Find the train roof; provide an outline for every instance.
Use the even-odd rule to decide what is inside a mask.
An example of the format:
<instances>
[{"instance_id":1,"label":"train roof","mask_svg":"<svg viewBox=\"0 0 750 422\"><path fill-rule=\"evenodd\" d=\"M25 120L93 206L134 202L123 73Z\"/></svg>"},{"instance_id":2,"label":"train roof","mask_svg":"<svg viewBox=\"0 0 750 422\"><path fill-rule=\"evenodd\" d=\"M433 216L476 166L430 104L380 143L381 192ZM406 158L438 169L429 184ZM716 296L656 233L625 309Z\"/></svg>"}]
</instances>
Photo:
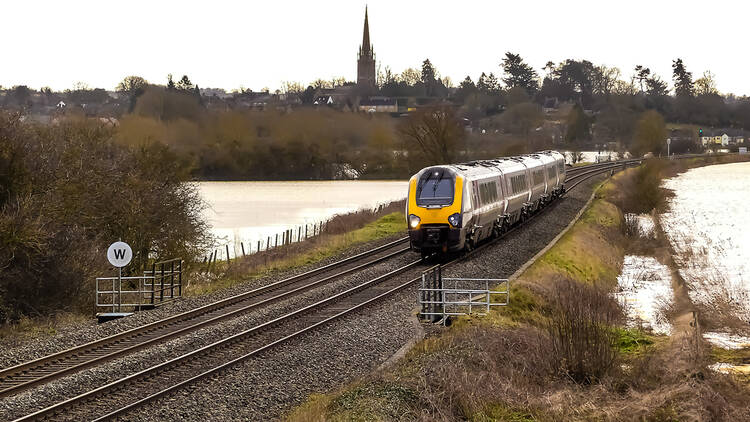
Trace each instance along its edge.
<instances>
[{"instance_id":1,"label":"train roof","mask_svg":"<svg viewBox=\"0 0 750 422\"><path fill-rule=\"evenodd\" d=\"M454 164L431 166L421 170L420 173L427 169L434 168L447 168L460 175L472 177L493 174L505 173L524 169L529 165L548 164L551 158L553 161L564 160L564 156L560 152L548 150L520 156L504 157L499 157L495 159L481 160L475 160L467 162Z\"/></svg>"}]
</instances>

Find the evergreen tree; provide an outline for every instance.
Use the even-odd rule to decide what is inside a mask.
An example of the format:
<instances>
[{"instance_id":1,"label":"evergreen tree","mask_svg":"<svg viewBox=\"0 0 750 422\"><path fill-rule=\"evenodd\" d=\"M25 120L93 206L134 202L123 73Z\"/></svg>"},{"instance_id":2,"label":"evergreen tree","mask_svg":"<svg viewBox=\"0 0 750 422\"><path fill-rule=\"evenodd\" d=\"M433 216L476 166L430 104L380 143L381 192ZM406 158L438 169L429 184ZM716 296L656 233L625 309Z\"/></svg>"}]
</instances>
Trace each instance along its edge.
<instances>
[{"instance_id":1,"label":"evergreen tree","mask_svg":"<svg viewBox=\"0 0 750 422\"><path fill-rule=\"evenodd\" d=\"M459 101L463 101L471 95L477 92L477 87L468 75L460 84L457 91L456 96Z\"/></svg>"},{"instance_id":2,"label":"evergreen tree","mask_svg":"<svg viewBox=\"0 0 750 422\"><path fill-rule=\"evenodd\" d=\"M637 65L634 70L635 70L635 78L639 83L640 91L644 93L644 82L647 82L650 74L650 69L641 65Z\"/></svg>"},{"instance_id":3,"label":"evergreen tree","mask_svg":"<svg viewBox=\"0 0 750 422\"><path fill-rule=\"evenodd\" d=\"M200 90L197 84L196 84L193 91L193 95L197 98L198 102L201 106L204 105L203 100L201 95Z\"/></svg>"},{"instance_id":4,"label":"evergreen tree","mask_svg":"<svg viewBox=\"0 0 750 422\"><path fill-rule=\"evenodd\" d=\"M673 60L673 79L675 87L675 95L679 97L683 96L688 97L693 96L694 90L692 78L692 73L687 71L681 58Z\"/></svg>"},{"instance_id":5,"label":"evergreen tree","mask_svg":"<svg viewBox=\"0 0 750 422\"><path fill-rule=\"evenodd\" d=\"M494 73L490 73L488 77L486 78L485 83L489 92L493 94L500 92L500 88L498 80Z\"/></svg>"},{"instance_id":6,"label":"evergreen tree","mask_svg":"<svg viewBox=\"0 0 750 422\"><path fill-rule=\"evenodd\" d=\"M169 91L173 91L176 89L175 84L173 81L172 74L168 74L168 78L167 89Z\"/></svg>"},{"instance_id":7,"label":"evergreen tree","mask_svg":"<svg viewBox=\"0 0 750 422\"><path fill-rule=\"evenodd\" d=\"M425 87L425 92L427 96L432 96L434 93L435 84L436 80L436 71L434 67L431 63L429 59L425 59L422 65L421 80Z\"/></svg>"},{"instance_id":8,"label":"evergreen tree","mask_svg":"<svg viewBox=\"0 0 750 422\"><path fill-rule=\"evenodd\" d=\"M184 91L192 91L194 87L187 75L183 75L183 76L177 84L177 89Z\"/></svg>"},{"instance_id":9,"label":"evergreen tree","mask_svg":"<svg viewBox=\"0 0 750 422\"><path fill-rule=\"evenodd\" d=\"M503 70L505 75L502 79L507 88L520 87L524 89L532 96L538 89L538 77L536 72L531 66L524 62L520 55L506 52L505 56L500 65Z\"/></svg>"},{"instance_id":10,"label":"evergreen tree","mask_svg":"<svg viewBox=\"0 0 750 422\"><path fill-rule=\"evenodd\" d=\"M575 104L569 113L566 120L567 129L565 135L565 141L569 143L575 143L587 140L590 138L590 123L589 119L585 114L582 108L579 104Z\"/></svg>"},{"instance_id":11,"label":"evergreen tree","mask_svg":"<svg viewBox=\"0 0 750 422\"><path fill-rule=\"evenodd\" d=\"M488 92L488 87L486 81L487 76L483 71L476 85L476 87L479 92L486 93Z\"/></svg>"}]
</instances>

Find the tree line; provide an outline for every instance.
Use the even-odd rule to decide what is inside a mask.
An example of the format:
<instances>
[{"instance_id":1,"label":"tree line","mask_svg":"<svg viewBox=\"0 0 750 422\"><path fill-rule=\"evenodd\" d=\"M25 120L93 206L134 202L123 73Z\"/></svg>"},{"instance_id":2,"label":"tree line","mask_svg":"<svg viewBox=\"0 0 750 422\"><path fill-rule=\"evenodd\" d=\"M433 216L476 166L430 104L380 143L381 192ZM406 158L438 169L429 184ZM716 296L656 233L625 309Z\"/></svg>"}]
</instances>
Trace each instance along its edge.
<instances>
[{"instance_id":1,"label":"tree line","mask_svg":"<svg viewBox=\"0 0 750 422\"><path fill-rule=\"evenodd\" d=\"M539 71L514 52L506 52L498 61L497 71L482 72L475 82L469 75L456 86L427 58L419 68L409 68L397 74L388 67L378 73L376 95L405 99L399 105L437 111L455 118L454 124L466 130L448 143L454 148L449 155L459 159L552 147L579 150L605 146L638 153L662 153L669 128L678 127L672 152L700 151L696 128L750 128L750 98L718 93L714 76L710 71L695 79L682 58L672 60L673 91L664 78L642 65L635 66L629 79L620 69L574 59L546 63ZM169 75L165 85L154 85L139 76L128 76L117 85L118 100L120 105L117 140L130 145L154 142L169 146L196 179L306 179L348 177L405 177L416 165L432 164L415 137L405 136L403 128L421 119L426 114L395 119L315 106L316 95L329 90L345 89L354 84L343 78L319 79L307 85L285 81L280 90L256 92L244 89L223 97L206 96L185 74L178 80ZM61 94L75 102L103 100L103 91L80 86ZM28 100L32 94L25 86L4 91L3 104L13 106ZM357 91L352 89L346 111L356 111ZM271 98L264 107L247 107L262 96ZM56 94L44 88L36 97Z\"/></svg>"}]
</instances>

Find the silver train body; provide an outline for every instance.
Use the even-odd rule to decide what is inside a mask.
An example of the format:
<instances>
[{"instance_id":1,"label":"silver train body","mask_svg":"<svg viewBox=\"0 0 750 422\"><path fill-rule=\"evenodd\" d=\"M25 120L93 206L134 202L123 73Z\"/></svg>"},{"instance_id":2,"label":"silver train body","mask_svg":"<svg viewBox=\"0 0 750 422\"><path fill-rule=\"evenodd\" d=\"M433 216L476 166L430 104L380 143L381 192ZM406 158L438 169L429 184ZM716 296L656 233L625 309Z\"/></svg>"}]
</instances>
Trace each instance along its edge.
<instances>
[{"instance_id":1,"label":"silver train body","mask_svg":"<svg viewBox=\"0 0 750 422\"><path fill-rule=\"evenodd\" d=\"M563 194L566 172L564 155L556 151L544 151L528 155L448 165L431 166L420 171L410 179L406 213L412 249L426 254L470 249L479 242L489 237L498 235Z\"/></svg>"}]
</instances>

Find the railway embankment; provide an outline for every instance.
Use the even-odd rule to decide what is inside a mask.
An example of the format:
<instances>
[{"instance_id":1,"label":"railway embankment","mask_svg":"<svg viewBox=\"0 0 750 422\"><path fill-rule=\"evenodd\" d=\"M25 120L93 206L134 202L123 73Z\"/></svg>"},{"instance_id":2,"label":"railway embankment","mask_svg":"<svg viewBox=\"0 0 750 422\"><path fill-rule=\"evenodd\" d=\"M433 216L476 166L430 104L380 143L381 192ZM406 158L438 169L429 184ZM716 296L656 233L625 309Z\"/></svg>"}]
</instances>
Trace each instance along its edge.
<instances>
[{"instance_id":1,"label":"railway embankment","mask_svg":"<svg viewBox=\"0 0 750 422\"><path fill-rule=\"evenodd\" d=\"M208 275L200 268L189 276L184 299L167 303L150 311L137 313L129 317L104 324L98 324L93 316L77 315L52 321L48 320L24 320L20 326L4 327L0 340L0 368L6 367L141 326L273 283L347 257L355 255L387 243L403 236L404 217L401 203L394 203L377 214L370 213L366 216L361 213L342 216L342 219L355 221L334 221L330 231L307 241L277 248L229 263L221 262Z\"/></svg>"},{"instance_id":2,"label":"railway embankment","mask_svg":"<svg viewBox=\"0 0 750 422\"><path fill-rule=\"evenodd\" d=\"M290 421L333 420L616 420L747 420L750 415L745 399L750 390L745 380L708 369L714 358L705 342L696 334L690 300L676 270L668 243L663 236L642 237L629 231L627 213L657 212L665 206L668 193L659 187L662 179L696 166L722 163L736 158L723 158L659 161L627 171L600 185L580 219L513 282L510 303L483 317L460 317L450 328L440 329L420 342L389 368L374 372L330 393L314 394L285 417ZM668 336L629 321L617 300L618 280L626 254L649 255L670 269L675 299L661 308L673 328ZM503 259L496 249L475 259L485 265L475 270L486 277L493 263Z\"/></svg>"}]
</instances>

